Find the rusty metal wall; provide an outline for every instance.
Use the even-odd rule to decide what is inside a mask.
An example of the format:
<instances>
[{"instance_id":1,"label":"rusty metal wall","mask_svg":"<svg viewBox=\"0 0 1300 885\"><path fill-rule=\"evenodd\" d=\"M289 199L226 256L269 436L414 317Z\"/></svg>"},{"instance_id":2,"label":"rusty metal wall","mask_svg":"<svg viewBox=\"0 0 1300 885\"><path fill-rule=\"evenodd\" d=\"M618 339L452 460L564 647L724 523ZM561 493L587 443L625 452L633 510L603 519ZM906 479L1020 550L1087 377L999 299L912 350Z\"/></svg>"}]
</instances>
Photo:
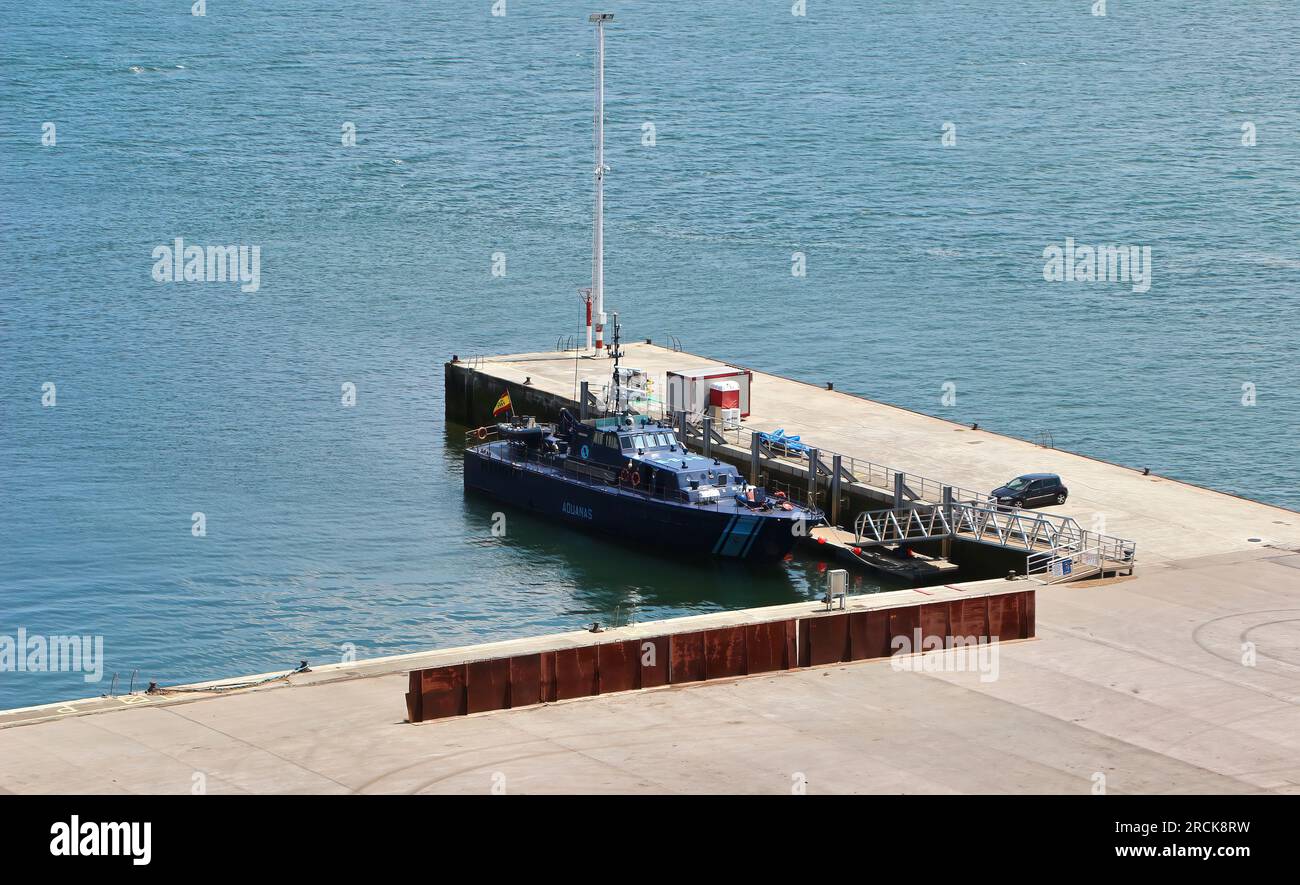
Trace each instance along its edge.
<instances>
[{"instance_id":1,"label":"rusty metal wall","mask_svg":"<svg viewBox=\"0 0 1300 885\"><path fill-rule=\"evenodd\" d=\"M808 647L808 652L806 656L806 666L814 666L850 660L849 616L847 612L801 619L799 623L799 634L801 646L806 640Z\"/></svg>"},{"instance_id":2,"label":"rusty metal wall","mask_svg":"<svg viewBox=\"0 0 1300 885\"><path fill-rule=\"evenodd\" d=\"M442 718L450 716L463 715L467 712L465 692L464 664L421 670L421 714L424 720Z\"/></svg>"},{"instance_id":3,"label":"rusty metal wall","mask_svg":"<svg viewBox=\"0 0 1300 885\"><path fill-rule=\"evenodd\" d=\"M408 690L405 697L407 707L408 721L413 722L423 721L421 698L421 671L409 671L408 678Z\"/></svg>"},{"instance_id":4,"label":"rusty metal wall","mask_svg":"<svg viewBox=\"0 0 1300 885\"><path fill-rule=\"evenodd\" d=\"M899 652L892 640L906 637L902 650L912 651L918 629L923 637L1029 638L1035 635L1035 590L928 603L870 611L828 613L799 618L615 642L411 671L405 699L409 721L415 722L587 696L827 664L886 657Z\"/></svg>"},{"instance_id":5,"label":"rusty metal wall","mask_svg":"<svg viewBox=\"0 0 1300 885\"><path fill-rule=\"evenodd\" d=\"M474 713L509 708L511 704L510 687L510 658L485 660L466 663L466 707L468 713Z\"/></svg>"},{"instance_id":6,"label":"rusty metal wall","mask_svg":"<svg viewBox=\"0 0 1300 885\"><path fill-rule=\"evenodd\" d=\"M991 640L996 639L1005 640L1021 638L1022 628L1021 612L1021 593L988 597L990 636Z\"/></svg>"},{"instance_id":7,"label":"rusty metal wall","mask_svg":"<svg viewBox=\"0 0 1300 885\"><path fill-rule=\"evenodd\" d=\"M555 653L554 651L540 653L541 679L539 691L541 701L547 703L557 701Z\"/></svg>"},{"instance_id":8,"label":"rusty metal wall","mask_svg":"<svg viewBox=\"0 0 1300 885\"><path fill-rule=\"evenodd\" d=\"M852 612L849 617L850 647L850 660L860 660L890 656L889 614L884 610L862 612Z\"/></svg>"},{"instance_id":9,"label":"rusty metal wall","mask_svg":"<svg viewBox=\"0 0 1300 885\"><path fill-rule=\"evenodd\" d=\"M528 706L539 703L542 698L542 654L516 656L509 658L510 698L510 707Z\"/></svg>"},{"instance_id":10,"label":"rusty metal wall","mask_svg":"<svg viewBox=\"0 0 1300 885\"><path fill-rule=\"evenodd\" d=\"M674 634L669 637L670 653L670 683L675 684L697 681L701 681L705 678L704 661L704 634L700 632L690 633Z\"/></svg>"},{"instance_id":11,"label":"rusty metal wall","mask_svg":"<svg viewBox=\"0 0 1300 885\"><path fill-rule=\"evenodd\" d=\"M920 605L919 609L920 625L923 637L937 637L945 641L950 634L948 618L949 614L949 602L941 602Z\"/></svg>"},{"instance_id":12,"label":"rusty metal wall","mask_svg":"<svg viewBox=\"0 0 1300 885\"><path fill-rule=\"evenodd\" d=\"M1036 636L1036 593L1032 591L1025 591L1021 594L1021 627L1020 638L1030 638Z\"/></svg>"},{"instance_id":13,"label":"rusty metal wall","mask_svg":"<svg viewBox=\"0 0 1300 885\"><path fill-rule=\"evenodd\" d=\"M920 627L920 605L903 608L888 609L888 633L890 641L890 655L911 651L916 644L915 638ZM908 642L900 645L894 641L904 637Z\"/></svg>"},{"instance_id":14,"label":"rusty metal wall","mask_svg":"<svg viewBox=\"0 0 1300 885\"><path fill-rule=\"evenodd\" d=\"M594 695L599 693L596 665L598 660L595 646L585 646L576 648L557 650L555 654L556 691L557 699L563 700Z\"/></svg>"},{"instance_id":15,"label":"rusty metal wall","mask_svg":"<svg viewBox=\"0 0 1300 885\"><path fill-rule=\"evenodd\" d=\"M951 634L955 636L985 638L989 635L988 626L988 608L986 598L955 600L949 603L949 612Z\"/></svg>"},{"instance_id":16,"label":"rusty metal wall","mask_svg":"<svg viewBox=\"0 0 1300 885\"><path fill-rule=\"evenodd\" d=\"M736 626L704 631L704 679L728 678L742 676L747 674L745 631L744 626Z\"/></svg>"},{"instance_id":17,"label":"rusty metal wall","mask_svg":"<svg viewBox=\"0 0 1300 885\"><path fill-rule=\"evenodd\" d=\"M597 655L596 663L598 686L597 693L603 694L640 688L640 644L636 639L622 642L609 643L596 646Z\"/></svg>"},{"instance_id":18,"label":"rusty metal wall","mask_svg":"<svg viewBox=\"0 0 1300 885\"><path fill-rule=\"evenodd\" d=\"M670 664L671 660L670 639L667 635L639 641L640 684L643 689L670 684Z\"/></svg>"},{"instance_id":19,"label":"rusty metal wall","mask_svg":"<svg viewBox=\"0 0 1300 885\"><path fill-rule=\"evenodd\" d=\"M746 673L750 674L789 669L793 664L790 647L794 636L793 624L790 620L746 625L743 629L746 661Z\"/></svg>"}]
</instances>

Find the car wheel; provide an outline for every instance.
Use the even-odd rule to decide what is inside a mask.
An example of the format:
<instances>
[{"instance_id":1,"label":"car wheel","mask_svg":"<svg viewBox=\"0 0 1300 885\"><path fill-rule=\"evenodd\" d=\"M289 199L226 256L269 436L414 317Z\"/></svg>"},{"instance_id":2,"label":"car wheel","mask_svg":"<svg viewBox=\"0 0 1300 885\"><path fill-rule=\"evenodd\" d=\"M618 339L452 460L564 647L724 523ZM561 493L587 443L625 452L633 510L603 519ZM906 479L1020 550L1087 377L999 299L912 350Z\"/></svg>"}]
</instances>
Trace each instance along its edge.
<instances>
[{"instance_id":1,"label":"car wheel","mask_svg":"<svg viewBox=\"0 0 1300 885\"><path fill-rule=\"evenodd\" d=\"M1014 499L1011 505L1015 508L1024 508L1024 501L1021 499Z\"/></svg>"},{"instance_id":2,"label":"car wheel","mask_svg":"<svg viewBox=\"0 0 1300 885\"><path fill-rule=\"evenodd\" d=\"M1067 497L1065 493L1058 493L1056 497L1056 503L1059 505L1063 505L1066 501L1066 497Z\"/></svg>"}]
</instances>

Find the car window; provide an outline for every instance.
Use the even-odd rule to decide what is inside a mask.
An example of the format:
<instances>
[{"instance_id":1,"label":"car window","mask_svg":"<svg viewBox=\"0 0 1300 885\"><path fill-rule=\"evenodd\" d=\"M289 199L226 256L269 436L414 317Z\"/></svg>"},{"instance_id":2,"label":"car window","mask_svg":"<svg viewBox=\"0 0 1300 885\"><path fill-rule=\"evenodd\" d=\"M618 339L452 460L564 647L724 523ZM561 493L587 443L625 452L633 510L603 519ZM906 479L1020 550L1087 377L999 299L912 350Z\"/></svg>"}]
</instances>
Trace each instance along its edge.
<instances>
[{"instance_id":1,"label":"car window","mask_svg":"<svg viewBox=\"0 0 1300 885\"><path fill-rule=\"evenodd\" d=\"M1018 477L1007 483L1007 488L1013 491L1018 491L1028 487L1028 481L1021 477Z\"/></svg>"}]
</instances>

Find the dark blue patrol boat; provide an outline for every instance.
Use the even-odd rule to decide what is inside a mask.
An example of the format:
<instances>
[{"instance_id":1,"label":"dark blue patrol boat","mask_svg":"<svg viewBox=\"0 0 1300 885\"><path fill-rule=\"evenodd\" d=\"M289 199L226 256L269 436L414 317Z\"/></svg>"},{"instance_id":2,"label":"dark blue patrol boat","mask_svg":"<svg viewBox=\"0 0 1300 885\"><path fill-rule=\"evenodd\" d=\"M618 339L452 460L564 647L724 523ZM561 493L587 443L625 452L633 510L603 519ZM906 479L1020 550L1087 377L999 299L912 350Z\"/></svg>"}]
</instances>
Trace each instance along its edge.
<instances>
[{"instance_id":1,"label":"dark blue patrol boat","mask_svg":"<svg viewBox=\"0 0 1300 885\"><path fill-rule=\"evenodd\" d=\"M565 522L681 554L709 554L751 560L778 559L788 553L801 535L823 518L820 511L799 506L745 482L735 467L687 451L670 427L644 416L631 414L581 421L564 409L558 425L540 425L528 417L470 433L471 440L483 440L465 450L464 487Z\"/></svg>"},{"instance_id":2,"label":"dark blue patrol boat","mask_svg":"<svg viewBox=\"0 0 1300 885\"><path fill-rule=\"evenodd\" d=\"M520 417L468 433L464 464L464 486L542 515L679 554L709 554L748 560L783 558L808 529L822 520L821 510L806 508L746 482L734 466L690 452L664 422L626 411L611 417L581 420L562 409L559 424L538 424L532 417ZM619 403L619 326L615 315L613 350L614 405Z\"/></svg>"},{"instance_id":3,"label":"dark blue patrol boat","mask_svg":"<svg viewBox=\"0 0 1300 885\"><path fill-rule=\"evenodd\" d=\"M679 555L701 553L749 560L776 559L788 554L800 535L823 518L819 510L804 508L746 483L735 467L688 452L670 426L621 409L617 313L614 328L613 416L581 421L563 410L558 425L540 425L527 416L470 433L463 463L465 487L552 518L622 538L639 545L660 547ZM602 352L601 333L605 319L603 299L603 180L608 169L603 161L603 26L613 15L597 14L590 19L597 24L597 97L593 275L587 303L588 349L592 349L591 322L594 313L597 325L594 353Z\"/></svg>"}]
</instances>

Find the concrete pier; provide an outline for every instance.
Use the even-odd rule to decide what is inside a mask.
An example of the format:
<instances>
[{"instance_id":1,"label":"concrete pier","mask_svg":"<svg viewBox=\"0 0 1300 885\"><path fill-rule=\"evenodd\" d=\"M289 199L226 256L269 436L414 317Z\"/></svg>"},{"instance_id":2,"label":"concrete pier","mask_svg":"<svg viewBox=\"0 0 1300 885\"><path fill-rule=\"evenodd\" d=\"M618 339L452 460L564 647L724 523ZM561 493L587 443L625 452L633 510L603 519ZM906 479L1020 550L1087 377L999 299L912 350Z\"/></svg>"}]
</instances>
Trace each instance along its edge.
<instances>
[{"instance_id":1,"label":"concrete pier","mask_svg":"<svg viewBox=\"0 0 1300 885\"><path fill-rule=\"evenodd\" d=\"M799 434L810 444L983 491L1027 470L1059 472L1072 492L1062 511L1087 526L1101 513L1108 533L1137 540L1142 562L1135 576L1038 588L1035 638L998 644L996 674L953 668L946 652L930 652L915 667L897 658L825 665L595 696L412 724L405 721L408 672L461 660L507 657L592 642L584 632L327 666L248 689L223 691L219 682L192 693L101 698L0 713L0 790L11 792L190 793L200 773L208 792L457 793L742 792L746 793L1055 792L1074 794L1300 792L1300 514L755 371L750 426ZM475 426L506 385L519 410L548 414L573 403L580 381L603 385L611 364L562 354L527 354L447 365L448 414ZM673 633L808 616L823 606L803 602L787 607L718 613L628 629ZM1023 580L911 589L851 601L861 607L908 599L938 600L1032 585ZM625 363L654 373L713 364L709 359L646 345L628 345Z\"/></svg>"},{"instance_id":2,"label":"concrete pier","mask_svg":"<svg viewBox=\"0 0 1300 885\"><path fill-rule=\"evenodd\" d=\"M1107 793L1300 793L1300 621L1300 555L1262 549L1145 568L1132 578L1039 589L1036 639L1001 644L996 678L935 668L896 669L894 661L867 661L600 696L410 725L403 722L408 670L465 655L466 649L333 666L247 692L111 702L108 712L60 713L54 708L0 717L0 789L11 792L190 793L200 772L208 792L443 793L602 793L627 792L788 794L802 782L809 793L1095 792L1101 784ZM557 637L491 644L471 651L488 656L536 650ZM772 612L703 615L687 627L740 623ZM1257 645L1254 666L1242 665L1242 635Z\"/></svg>"},{"instance_id":3,"label":"concrete pier","mask_svg":"<svg viewBox=\"0 0 1300 885\"><path fill-rule=\"evenodd\" d=\"M1067 504L1046 510L1075 518L1085 528L1104 523L1103 533L1137 541L1142 564L1271 546L1300 550L1300 514L1291 511L1057 449L1049 448L752 369L751 414L743 423L748 428L770 432L780 427L813 446L986 493L1022 472L1059 473L1071 492ZM446 365L448 417L472 426L489 421L491 404L508 387L517 411L535 410L541 416L575 404L578 383L588 379L594 391L609 380L611 361L603 357L575 360L574 354L553 352L504 356ZM623 365L643 369L660 383L668 371L717 365L720 361L648 344L625 344Z\"/></svg>"}]
</instances>

